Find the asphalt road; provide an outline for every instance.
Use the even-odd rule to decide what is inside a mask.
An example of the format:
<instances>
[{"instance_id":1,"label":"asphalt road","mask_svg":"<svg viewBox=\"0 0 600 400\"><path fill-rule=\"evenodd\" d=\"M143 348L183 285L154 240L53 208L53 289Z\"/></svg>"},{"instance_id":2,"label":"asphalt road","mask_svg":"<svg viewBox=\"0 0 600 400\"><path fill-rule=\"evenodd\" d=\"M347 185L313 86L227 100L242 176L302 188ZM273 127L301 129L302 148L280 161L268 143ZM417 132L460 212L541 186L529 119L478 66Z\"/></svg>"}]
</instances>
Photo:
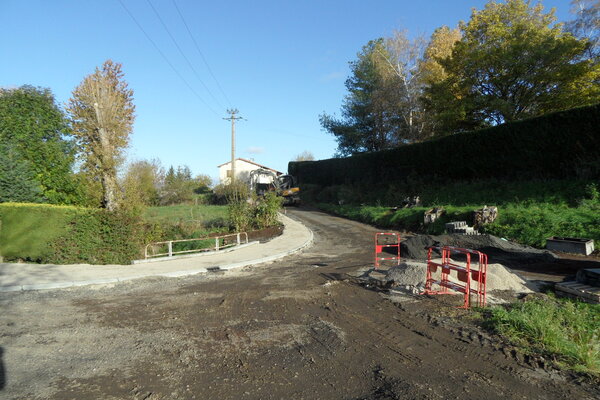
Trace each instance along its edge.
<instances>
[{"instance_id":1,"label":"asphalt road","mask_svg":"<svg viewBox=\"0 0 600 400\"><path fill-rule=\"evenodd\" d=\"M309 210L297 209L287 215L304 222L315 234L313 247L275 262L232 271L202 274L183 278L152 278L108 285L33 292L2 293L0 325L0 399L448 399L592 399L600 397L598 388L573 376L555 371L545 359L524 356L506 343L468 323L467 311L457 311L443 300L422 297L391 299L358 283L354 276L371 267L374 228Z\"/></svg>"}]
</instances>

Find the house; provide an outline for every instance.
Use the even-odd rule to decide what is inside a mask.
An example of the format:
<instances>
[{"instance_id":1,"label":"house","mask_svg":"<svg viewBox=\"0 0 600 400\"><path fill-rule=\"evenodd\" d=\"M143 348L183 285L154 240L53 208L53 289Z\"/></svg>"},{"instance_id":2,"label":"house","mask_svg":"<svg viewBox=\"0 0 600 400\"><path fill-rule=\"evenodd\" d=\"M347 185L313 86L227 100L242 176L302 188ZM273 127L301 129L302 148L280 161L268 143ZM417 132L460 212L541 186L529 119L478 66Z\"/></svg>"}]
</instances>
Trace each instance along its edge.
<instances>
[{"instance_id":1,"label":"house","mask_svg":"<svg viewBox=\"0 0 600 400\"><path fill-rule=\"evenodd\" d=\"M250 174L253 170L262 169L266 169L271 171L278 176L284 174L281 172L257 163L253 161L242 158L237 158L235 161L235 169L236 179L245 182L249 182L249 178ZM229 183L231 175L231 161L220 165L218 165L219 171L219 181L221 184L225 184ZM262 183L271 183L269 182L259 182Z\"/></svg>"}]
</instances>

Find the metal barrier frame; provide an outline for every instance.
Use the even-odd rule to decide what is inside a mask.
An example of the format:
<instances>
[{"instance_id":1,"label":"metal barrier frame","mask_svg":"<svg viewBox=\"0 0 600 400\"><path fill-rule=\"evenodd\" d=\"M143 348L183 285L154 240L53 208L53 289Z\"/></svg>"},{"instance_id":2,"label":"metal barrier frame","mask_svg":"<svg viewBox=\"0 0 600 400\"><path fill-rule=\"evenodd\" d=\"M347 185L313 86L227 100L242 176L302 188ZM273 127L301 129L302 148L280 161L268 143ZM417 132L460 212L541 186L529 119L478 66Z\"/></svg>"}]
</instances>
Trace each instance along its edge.
<instances>
[{"instance_id":1,"label":"metal barrier frame","mask_svg":"<svg viewBox=\"0 0 600 400\"><path fill-rule=\"evenodd\" d=\"M429 294L433 295L442 294L449 294L448 289L464 294L464 301L463 306L458 308L470 308L470 296L473 292L477 297L477 305L484 308L486 304L486 287L488 259L486 254L475 250L447 246L439 247L433 246L428 249L427 271L425 289L424 294ZM452 254L463 254L466 258L466 262L464 266L454 262L451 257ZM441 252L441 263L432 261L432 254L433 250L437 250ZM456 271L458 280L465 283L463 284L452 282L448 280L451 271ZM433 274L436 273L438 268L441 268L440 280L433 279ZM476 264L472 265L472 256L477 256L477 260ZM440 286L439 290L432 290L433 285ZM475 287L471 284L476 281Z\"/></svg>"},{"instance_id":2,"label":"metal barrier frame","mask_svg":"<svg viewBox=\"0 0 600 400\"><path fill-rule=\"evenodd\" d=\"M397 260L397 265L401 264L400 263L400 242L401 238L399 233L387 232L388 233L384 232L380 233L375 233L375 253L374 257L375 263L375 269L379 269L379 261L392 260ZM391 257L378 257L378 254L381 254L383 252L383 248L387 248L388 247L397 247L397 256ZM378 239L383 236L392 236L396 237L396 243L390 244L379 244Z\"/></svg>"},{"instance_id":3,"label":"metal barrier frame","mask_svg":"<svg viewBox=\"0 0 600 400\"><path fill-rule=\"evenodd\" d=\"M208 237L188 239L184 239L149 243L145 247L145 259L165 256L172 257L172 255L199 252L216 251L235 246L248 243L248 234L244 232L237 233L213 237ZM187 250L177 251L173 251L173 243L197 241L205 241L210 239L214 239L215 245L209 248ZM150 246L159 245L163 245L167 244L168 248L168 252L148 255L148 250ZM228 244L225 239L230 237L235 237L237 241ZM241 236L244 236L245 240L242 244ZM221 240L223 240L223 244L221 244Z\"/></svg>"}]
</instances>

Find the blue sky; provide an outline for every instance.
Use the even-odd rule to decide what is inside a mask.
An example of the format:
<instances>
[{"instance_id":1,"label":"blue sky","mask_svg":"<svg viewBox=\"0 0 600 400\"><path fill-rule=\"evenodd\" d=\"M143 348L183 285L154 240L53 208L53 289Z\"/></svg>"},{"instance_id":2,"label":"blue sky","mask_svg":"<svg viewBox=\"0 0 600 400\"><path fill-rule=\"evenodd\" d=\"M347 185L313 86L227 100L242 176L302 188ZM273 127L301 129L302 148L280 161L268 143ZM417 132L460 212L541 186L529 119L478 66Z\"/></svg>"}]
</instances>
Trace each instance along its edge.
<instances>
[{"instance_id":1,"label":"blue sky","mask_svg":"<svg viewBox=\"0 0 600 400\"><path fill-rule=\"evenodd\" d=\"M0 48L3 54L0 69L0 87L12 87L26 84L51 88L60 103L65 103L82 79L109 58L122 63L126 78L134 92L137 116L128 156L129 160L159 158L163 165L188 165L194 173L218 176L217 165L230 160L230 124L224 120L227 108L235 107L246 120L236 124L236 155L286 172L288 161L306 149L318 159L330 158L336 150L335 138L321 130L318 120L320 113L338 114L345 92L344 82L349 73L348 64L367 41L405 29L412 35L429 35L440 25L455 26L459 20L468 20L473 7L481 10L486 1L441 0L301 1L207 1L175 0L191 31L204 60L189 35L172 0L150 0L182 51L183 57L146 0L121 0L159 49L155 48L117 0L0 0ZM542 2L547 9L555 6L559 20L570 20L569 0L547 0Z\"/></svg>"}]
</instances>

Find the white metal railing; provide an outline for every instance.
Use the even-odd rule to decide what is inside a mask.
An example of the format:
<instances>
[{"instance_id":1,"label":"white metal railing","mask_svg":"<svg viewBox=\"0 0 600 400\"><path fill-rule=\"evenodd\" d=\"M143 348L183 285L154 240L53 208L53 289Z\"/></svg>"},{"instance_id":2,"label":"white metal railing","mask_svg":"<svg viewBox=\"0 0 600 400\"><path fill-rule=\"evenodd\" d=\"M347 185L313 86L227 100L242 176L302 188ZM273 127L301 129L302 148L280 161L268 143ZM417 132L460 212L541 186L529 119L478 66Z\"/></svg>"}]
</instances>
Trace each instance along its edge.
<instances>
[{"instance_id":1,"label":"white metal railing","mask_svg":"<svg viewBox=\"0 0 600 400\"><path fill-rule=\"evenodd\" d=\"M217 251L226 248L248 243L248 236L246 232L241 232L232 234L213 237L209 237L189 239L185 239L157 242L147 244L145 248L145 259L164 256L172 257L172 255L198 252ZM210 247L205 247L193 249L174 251L173 248L173 243L192 242L200 242L200 244L210 240L214 240L214 245ZM149 249L152 247L163 246L167 244L167 252L149 254Z\"/></svg>"}]
</instances>

